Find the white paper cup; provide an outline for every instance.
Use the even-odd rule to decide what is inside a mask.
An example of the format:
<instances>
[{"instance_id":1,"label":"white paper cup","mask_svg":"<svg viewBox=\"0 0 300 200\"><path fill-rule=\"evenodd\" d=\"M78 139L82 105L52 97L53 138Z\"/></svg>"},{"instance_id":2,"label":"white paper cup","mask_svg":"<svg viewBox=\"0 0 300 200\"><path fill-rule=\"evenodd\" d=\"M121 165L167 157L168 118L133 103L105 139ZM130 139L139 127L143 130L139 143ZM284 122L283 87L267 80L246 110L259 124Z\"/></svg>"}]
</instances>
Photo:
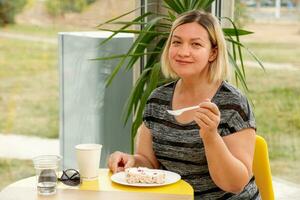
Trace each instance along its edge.
<instances>
[{"instance_id":1,"label":"white paper cup","mask_svg":"<svg viewBox=\"0 0 300 200\"><path fill-rule=\"evenodd\" d=\"M102 145L98 144L80 144L75 146L76 152L76 157L79 170L81 179L84 180L93 180L98 179L99 173L99 167L101 155L101 151Z\"/></svg>"}]
</instances>

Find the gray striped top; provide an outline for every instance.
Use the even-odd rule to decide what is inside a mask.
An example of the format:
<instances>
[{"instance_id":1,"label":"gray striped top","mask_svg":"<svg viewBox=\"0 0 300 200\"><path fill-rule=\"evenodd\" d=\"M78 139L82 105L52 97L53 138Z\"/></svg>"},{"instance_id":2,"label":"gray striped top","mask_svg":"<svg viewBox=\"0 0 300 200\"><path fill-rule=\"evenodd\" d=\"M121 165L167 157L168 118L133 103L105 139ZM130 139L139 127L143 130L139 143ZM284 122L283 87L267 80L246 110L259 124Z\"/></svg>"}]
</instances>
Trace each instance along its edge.
<instances>
[{"instance_id":1,"label":"gray striped top","mask_svg":"<svg viewBox=\"0 0 300 200\"><path fill-rule=\"evenodd\" d=\"M173 171L180 174L184 180L191 184L194 189L195 195L195 199L231 199L248 200L250 199L257 200L261 198L253 177L241 193L237 195L226 192L217 187L211 178L209 173L203 144L199 134L199 126L194 122L184 124L177 122L174 116L168 114L166 110L172 108L172 100L176 82L172 82L154 90L148 100L144 111L143 120L146 126L150 129L153 140L153 149L162 169ZM218 128L218 132L222 137L231 134L248 127L255 128L255 119L251 108L245 96L233 86L224 81L221 85L211 101L217 105L221 113L221 120Z\"/></svg>"}]
</instances>

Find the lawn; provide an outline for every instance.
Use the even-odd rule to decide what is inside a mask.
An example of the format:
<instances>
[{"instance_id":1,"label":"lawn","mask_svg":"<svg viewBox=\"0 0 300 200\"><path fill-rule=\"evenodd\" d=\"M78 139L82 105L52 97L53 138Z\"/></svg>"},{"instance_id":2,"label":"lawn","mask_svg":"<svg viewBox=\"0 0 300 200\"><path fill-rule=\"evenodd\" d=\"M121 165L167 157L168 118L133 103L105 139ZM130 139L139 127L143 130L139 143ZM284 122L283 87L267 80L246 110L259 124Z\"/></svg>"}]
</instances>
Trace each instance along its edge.
<instances>
[{"instance_id":1,"label":"lawn","mask_svg":"<svg viewBox=\"0 0 300 200\"><path fill-rule=\"evenodd\" d=\"M249 30L255 33L250 35L241 37L241 39L261 60L265 62L278 63L288 63L296 66L300 68L300 22L281 23L272 22L268 23L259 23L249 24L243 29ZM246 59L250 57L245 53Z\"/></svg>"},{"instance_id":2,"label":"lawn","mask_svg":"<svg viewBox=\"0 0 300 200\"><path fill-rule=\"evenodd\" d=\"M273 175L295 182L300 184L300 177L298 169L300 168L300 101L300 70L296 71L280 70L268 70L265 72L256 68L250 68L247 70L248 78L248 83L251 90L250 97L252 100L257 122L257 133L265 137L268 143Z\"/></svg>"},{"instance_id":3,"label":"lawn","mask_svg":"<svg viewBox=\"0 0 300 200\"><path fill-rule=\"evenodd\" d=\"M245 37L244 41L249 48L265 63L275 63L282 66L281 70L273 70L268 68L265 72L257 68L247 68L247 79L248 85L251 90L249 95L252 99L255 111L258 129L257 133L265 137L269 146L269 153L271 161L271 166L273 175L292 181L296 183L300 184L300 177L299 173L300 163L300 86L300 33L299 24L253 24L249 26L249 30L254 30L255 34ZM289 66L293 66L294 70L288 70ZM246 53L246 59L250 59Z\"/></svg>"},{"instance_id":4,"label":"lawn","mask_svg":"<svg viewBox=\"0 0 300 200\"><path fill-rule=\"evenodd\" d=\"M265 62L278 63L289 63L294 65L298 65L300 69L300 45L295 45L287 43L283 43L267 42L264 43L260 42L249 42L248 44L247 42L247 47L252 50L255 54L259 56L259 58ZM249 54L245 54L245 57L248 61L250 58Z\"/></svg>"},{"instance_id":5,"label":"lawn","mask_svg":"<svg viewBox=\"0 0 300 200\"><path fill-rule=\"evenodd\" d=\"M25 160L5 159L0 159L0 175L1 179L0 184L0 191L6 186L11 183L14 182L23 178L29 177L34 175L35 173L32 162L31 160Z\"/></svg>"},{"instance_id":6,"label":"lawn","mask_svg":"<svg viewBox=\"0 0 300 200\"><path fill-rule=\"evenodd\" d=\"M0 88L0 133L13 133L25 135L34 135L43 137L58 138L58 70L57 63L57 45L38 42L32 42L17 40L0 38Z\"/></svg>"},{"instance_id":7,"label":"lawn","mask_svg":"<svg viewBox=\"0 0 300 200\"><path fill-rule=\"evenodd\" d=\"M60 32L75 31L79 31L78 28L70 26L61 26L54 24L53 25L49 27L37 26L22 24L11 24L4 27L0 28L1 31L7 33L22 34L34 36L44 37L55 38L53 39L57 38L57 33ZM84 31L82 29L82 27L80 31Z\"/></svg>"}]
</instances>

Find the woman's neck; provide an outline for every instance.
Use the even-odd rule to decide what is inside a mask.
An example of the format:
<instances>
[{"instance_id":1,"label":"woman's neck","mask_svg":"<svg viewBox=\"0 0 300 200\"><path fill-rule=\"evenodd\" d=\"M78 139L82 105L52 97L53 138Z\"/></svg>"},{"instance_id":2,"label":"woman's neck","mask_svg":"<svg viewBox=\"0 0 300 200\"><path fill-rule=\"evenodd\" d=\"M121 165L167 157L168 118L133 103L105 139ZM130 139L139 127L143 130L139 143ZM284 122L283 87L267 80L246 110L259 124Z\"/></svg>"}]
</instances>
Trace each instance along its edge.
<instances>
[{"instance_id":1,"label":"woman's neck","mask_svg":"<svg viewBox=\"0 0 300 200\"><path fill-rule=\"evenodd\" d=\"M210 84L208 80L200 79L194 79L188 78L190 79L180 79L178 82L178 93L181 94L186 94L190 96L194 96L199 94L199 91L203 91L206 90L211 87L212 83L211 82Z\"/></svg>"},{"instance_id":2,"label":"woman's neck","mask_svg":"<svg viewBox=\"0 0 300 200\"><path fill-rule=\"evenodd\" d=\"M184 79L180 79L177 84L175 93L177 97L180 102L186 102L183 104L192 104L199 103L209 98L210 99L214 96L219 87L221 83L221 81L216 83L212 83L207 80L199 79L190 79L186 80Z\"/></svg>"}]
</instances>

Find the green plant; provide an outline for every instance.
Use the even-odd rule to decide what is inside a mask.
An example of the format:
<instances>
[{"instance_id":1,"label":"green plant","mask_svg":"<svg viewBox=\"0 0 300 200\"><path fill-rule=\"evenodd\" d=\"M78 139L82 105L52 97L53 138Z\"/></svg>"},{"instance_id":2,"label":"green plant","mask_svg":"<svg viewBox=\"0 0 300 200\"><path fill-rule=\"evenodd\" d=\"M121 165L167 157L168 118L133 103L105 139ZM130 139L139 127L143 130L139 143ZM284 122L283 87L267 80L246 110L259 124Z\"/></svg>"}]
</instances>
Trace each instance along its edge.
<instances>
[{"instance_id":1,"label":"green plant","mask_svg":"<svg viewBox=\"0 0 300 200\"><path fill-rule=\"evenodd\" d=\"M165 43L170 32L171 24L175 20L177 15L187 11L198 9L208 9L215 0L163 0L163 6L166 10L167 14L147 12L131 21L118 21L123 17L134 12L139 8L112 19L98 26L99 30L107 31L111 31L114 33L104 41L102 44L106 43L115 35L119 33L133 33L137 35L136 39L125 54L99 58L94 60L120 59L119 63L114 69L111 75L107 81L108 85L123 66L126 70L131 70L137 61L145 56L147 61L139 78L136 82L133 88L127 103L127 110L125 114L125 124L133 112L135 118L131 130L131 149L133 152L133 142L138 128L142 122L142 114L147 100L152 91L158 86L170 81L161 76L159 59ZM243 35L251 34L253 32L239 29L238 30L232 20L228 18L224 18L224 20L229 20L234 28L224 28L223 31L227 41L231 43L231 48L229 52L229 58L234 67L235 79L237 85L241 85L246 91L248 91L242 53L242 48L246 49L259 64L263 67L263 66L256 56L241 43L239 37ZM117 30L104 28L103 25L113 24L124 25ZM138 30L132 28L137 25L142 25L144 29Z\"/></svg>"},{"instance_id":2,"label":"green plant","mask_svg":"<svg viewBox=\"0 0 300 200\"><path fill-rule=\"evenodd\" d=\"M0 0L0 26L2 26L6 24L14 23L15 17L15 15L21 11L26 4L27 1L25 0Z\"/></svg>"}]
</instances>

